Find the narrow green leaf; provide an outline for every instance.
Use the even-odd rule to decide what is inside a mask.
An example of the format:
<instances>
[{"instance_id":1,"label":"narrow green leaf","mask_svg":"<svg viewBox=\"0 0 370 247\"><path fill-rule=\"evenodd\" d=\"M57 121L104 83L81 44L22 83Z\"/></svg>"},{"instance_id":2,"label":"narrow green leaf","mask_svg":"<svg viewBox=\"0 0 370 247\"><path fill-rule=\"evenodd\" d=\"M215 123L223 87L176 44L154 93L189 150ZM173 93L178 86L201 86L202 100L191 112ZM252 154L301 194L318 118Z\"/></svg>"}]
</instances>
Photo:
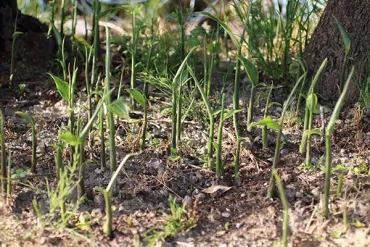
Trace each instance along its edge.
<instances>
[{"instance_id":1,"label":"narrow green leaf","mask_svg":"<svg viewBox=\"0 0 370 247\"><path fill-rule=\"evenodd\" d=\"M74 36L74 40L86 47L86 48L91 49L92 49L92 46L82 37L76 34Z\"/></svg>"},{"instance_id":2,"label":"narrow green leaf","mask_svg":"<svg viewBox=\"0 0 370 247\"><path fill-rule=\"evenodd\" d=\"M19 36L23 34L22 32L15 32L12 34L12 38L15 39L19 37Z\"/></svg>"},{"instance_id":3,"label":"narrow green leaf","mask_svg":"<svg viewBox=\"0 0 370 247\"><path fill-rule=\"evenodd\" d=\"M268 108L274 105L282 106L282 104L278 102L271 102L267 105L267 109Z\"/></svg>"},{"instance_id":4,"label":"narrow green leaf","mask_svg":"<svg viewBox=\"0 0 370 247\"><path fill-rule=\"evenodd\" d=\"M247 58L240 56L239 58L243 65L251 82L253 87L257 86L259 78L259 76L258 72L256 68L253 64L253 63L248 60Z\"/></svg>"},{"instance_id":5,"label":"narrow green leaf","mask_svg":"<svg viewBox=\"0 0 370 247\"><path fill-rule=\"evenodd\" d=\"M58 46L60 46L62 43L62 38L60 33L56 27L55 26L54 24L52 27L54 35L57 41Z\"/></svg>"},{"instance_id":6,"label":"narrow green leaf","mask_svg":"<svg viewBox=\"0 0 370 247\"><path fill-rule=\"evenodd\" d=\"M321 131L319 130L321 129L311 129L313 130L308 130L304 131L307 132L304 134L309 135L322 135Z\"/></svg>"},{"instance_id":7,"label":"narrow green leaf","mask_svg":"<svg viewBox=\"0 0 370 247\"><path fill-rule=\"evenodd\" d=\"M206 16L218 22L222 28L226 31L237 48L237 51L241 45L239 41L232 30L230 28L228 25L217 17L207 12L200 12L201 14Z\"/></svg>"},{"instance_id":8,"label":"narrow green leaf","mask_svg":"<svg viewBox=\"0 0 370 247\"><path fill-rule=\"evenodd\" d=\"M344 28L337 18L334 15L333 18L334 18L343 40L346 54L348 54L350 50L351 46L351 40Z\"/></svg>"},{"instance_id":9,"label":"narrow green leaf","mask_svg":"<svg viewBox=\"0 0 370 247\"><path fill-rule=\"evenodd\" d=\"M224 121L229 118L233 116L235 114L242 111L243 110L230 109L232 110L225 110L225 112L223 118Z\"/></svg>"},{"instance_id":10,"label":"narrow green leaf","mask_svg":"<svg viewBox=\"0 0 370 247\"><path fill-rule=\"evenodd\" d=\"M20 111L16 111L15 113L19 116L25 120L33 126L34 125L34 121L32 117L31 117L25 113Z\"/></svg>"},{"instance_id":11,"label":"narrow green leaf","mask_svg":"<svg viewBox=\"0 0 370 247\"><path fill-rule=\"evenodd\" d=\"M278 130L281 129L281 125L273 120L272 118L268 116L268 117L265 118L259 121L252 124L253 126L257 125L261 126L265 126L269 128Z\"/></svg>"},{"instance_id":12,"label":"narrow green leaf","mask_svg":"<svg viewBox=\"0 0 370 247\"><path fill-rule=\"evenodd\" d=\"M64 81L60 78L56 76L51 75L53 74L48 73L53 79L56 85L58 91L62 98L69 102L70 97L69 96L69 85L68 83Z\"/></svg>"},{"instance_id":13,"label":"narrow green leaf","mask_svg":"<svg viewBox=\"0 0 370 247\"><path fill-rule=\"evenodd\" d=\"M126 89L129 94L143 107L145 106L145 99L141 92L136 89Z\"/></svg>"},{"instance_id":14,"label":"narrow green leaf","mask_svg":"<svg viewBox=\"0 0 370 247\"><path fill-rule=\"evenodd\" d=\"M125 117L123 118L129 119L129 110L123 98L124 97L119 97L118 99L114 101L110 104L108 106L108 110L114 114L120 117Z\"/></svg>"},{"instance_id":15,"label":"narrow green leaf","mask_svg":"<svg viewBox=\"0 0 370 247\"><path fill-rule=\"evenodd\" d=\"M66 132L59 135L60 140L61 140L71 145L72 146L77 146L77 145L82 143L81 140L72 133L69 131Z\"/></svg>"}]
</instances>

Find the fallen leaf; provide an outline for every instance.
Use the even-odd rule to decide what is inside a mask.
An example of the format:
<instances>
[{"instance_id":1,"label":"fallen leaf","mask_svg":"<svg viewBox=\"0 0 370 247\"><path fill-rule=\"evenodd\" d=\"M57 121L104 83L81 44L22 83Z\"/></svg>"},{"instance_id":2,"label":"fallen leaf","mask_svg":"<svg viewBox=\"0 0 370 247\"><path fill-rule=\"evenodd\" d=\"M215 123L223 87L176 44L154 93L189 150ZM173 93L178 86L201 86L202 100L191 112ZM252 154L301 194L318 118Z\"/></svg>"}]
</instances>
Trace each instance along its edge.
<instances>
[{"instance_id":1,"label":"fallen leaf","mask_svg":"<svg viewBox=\"0 0 370 247\"><path fill-rule=\"evenodd\" d=\"M229 187L220 185L216 185L209 187L203 190L204 193L212 194L217 192L219 193L223 193L231 189L233 187Z\"/></svg>"}]
</instances>

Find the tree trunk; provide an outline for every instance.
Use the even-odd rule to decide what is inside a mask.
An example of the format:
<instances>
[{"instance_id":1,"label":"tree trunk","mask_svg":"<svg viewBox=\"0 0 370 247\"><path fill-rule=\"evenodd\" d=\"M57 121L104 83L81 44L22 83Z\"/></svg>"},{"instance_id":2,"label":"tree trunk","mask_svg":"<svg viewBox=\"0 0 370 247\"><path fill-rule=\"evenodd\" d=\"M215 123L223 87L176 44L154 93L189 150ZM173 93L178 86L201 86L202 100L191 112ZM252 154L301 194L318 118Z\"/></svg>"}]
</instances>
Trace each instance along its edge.
<instances>
[{"instance_id":1,"label":"tree trunk","mask_svg":"<svg viewBox=\"0 0 370 247\"><path fill-rule=\"evenodd\" d=\"M12 35L14 31L14 22L17 16L17 31L23 32L25 33L31 31L36 33L40 33L47 32L48 29L46 25L42 24L37 18L30 16L22 14L18 9L17 4L17 0L0 0L0 52L10 53L11 49Z\"/></svg>"},{"instance_id":2,"label":"tree trunk","mask_svg":"<svg viewBox=\"0 0 370 247\"><path fill-rule=\"evenodd\" d=\"M348 98L348 103L355 103L359 98L358 82L364 84L364 79L368 72L369 61L370 35L370 1L358 0L329 0L318 25L312 35L311 40L305 51L304 58L307 63L309 75L313 76L324 59L328 58L329 62L317 85L316 91L325 100L333 101L338 99L339 86L345 51L343 41L338 28L333 17L334 16L338 19L350 37L352 45L349 55L349 60L346 67L345 80L352 66L355 66L356 74L350 88L350 92Z\"/></svg>"}]
</instances>

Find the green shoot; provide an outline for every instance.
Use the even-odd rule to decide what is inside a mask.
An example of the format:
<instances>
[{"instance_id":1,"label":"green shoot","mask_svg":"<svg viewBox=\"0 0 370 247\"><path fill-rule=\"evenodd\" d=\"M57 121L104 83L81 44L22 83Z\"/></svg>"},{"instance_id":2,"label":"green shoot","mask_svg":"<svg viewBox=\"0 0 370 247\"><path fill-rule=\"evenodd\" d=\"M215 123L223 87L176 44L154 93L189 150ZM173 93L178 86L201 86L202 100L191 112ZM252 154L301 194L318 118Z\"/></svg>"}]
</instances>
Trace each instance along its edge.
<instances>
[{"instance_id":1,"label":"green shoot","mask_svg":"<svg viewBox=\"0 0 370 247\"><path fill-rule=\"evenodd\" d=\"M332 162L331 144L331 140L332 134L334 130L335 122L338 118L341 110L344 104L345 100L352 77L354 72L354 68L352 68L350 73L345 84L342 92L336 104L329 122L325 132L325 140L326 164L325 175L324 198L324 207L323 211L324 217L329 218L329 202L331 182Z\"/></svg>"},{"instance_id":2,"label":"green shoot","mask_svg":"<svg viewBox=\"0 0 370 247\"><path fill-rule=\"evenodd\" d=\"M283 207L284 215L283 221L282 240L282 245L283 247L287 247L288 241L289 221L289 207L288 203L281 180L278 174L276 169L275 168L272 172L274 177L275 177L276 183L280 196Z\"/></svg>"},{"instance_id":3,"label":"green shoot","mask_svg":"<svg viewBox=\"0 0 370 247\"><path fill-rule=\"evenodd\" d=\"M281 114L280 121L280 128L279 128L276 140L275 152L273 162L272 171L273 171L278 168L278 165L280 161L280 155L281 139L282 133L285 114L287 110L287 109L291 102L293 97L295 94L300 84L303 80L306 75L307 74L303 74L297 81L289 96L284 105L283 110ZM274 177L273 173L272 173L270 179L267 195L268 198L271 198L275 196L276 192Z\"/></svg>"},{"instance_id":4,"label":"green shoot","mask_svg":"<svg viewBox=\"0 0 370 247\"><path fill-rule=\"evenodd\" d=\"M6 192L6 187L7 185L6 180L7 176L6 163L6 152L5 139L4 120L4 116L2 111L0 108L0 152L1 158L0 156L1 172L1 177L0 181L2 190L2 192Z\"/></svg>"},{"instance_id":5,"label":"green shoot","mask_svg":"<svg viewBox=\"0 0 370 247\"><path fill-rule=\"evenodd\" d=\"M22 112L18 111L17 110L16 114L25 120L31 125L32 135L32 150L31 167L31 171L36 174L36 170L37 158L36 151L37 141L35 124L34 119L28 115Z\"/></svg>"}]
</instances>

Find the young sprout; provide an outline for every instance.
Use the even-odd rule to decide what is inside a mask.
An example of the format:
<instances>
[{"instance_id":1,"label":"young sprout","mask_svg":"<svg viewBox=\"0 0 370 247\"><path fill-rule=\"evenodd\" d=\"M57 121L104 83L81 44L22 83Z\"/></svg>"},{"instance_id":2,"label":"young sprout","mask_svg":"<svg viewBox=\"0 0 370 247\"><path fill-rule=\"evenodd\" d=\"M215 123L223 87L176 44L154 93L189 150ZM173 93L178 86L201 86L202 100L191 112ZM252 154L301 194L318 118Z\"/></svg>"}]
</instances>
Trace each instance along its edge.
<instances>
[{"instance_id":1,"label":"young sprout","mask_svg":"<svg viewBox=\"0 0 370 247\"><path fill-rule=\"evenodd\" d=\"M273 169L272 173L275 178L278 189L283 207L284 214L283 221L282 240L282 245L283 247L287 247L288 240L289 222L289 207L288 203L281 180L278 174L276 169Z\"/></svg>"},{"instance_id":2,"label":"young sprout","mask_svg":"<svg viewBox=\"0 0 370 247\"><path fill-rule=\"evenodd\" d=\"M280 157L281 139L283 127L284 120L286 111L292 100L292 99L296 92L300 84L303 80L306 75L307 74L303 74L297 81L289 96L284 105L281 115L280 119L279 128L276 140L275 152L273 162L272 171L278 167L278 163L280 162ZM274 197L276 193L275 182L273 173L272 173L270 178L268 190L267 195L268 199Z\"/></svg>"},{"instance_id":3,"label":"young sprout","mask_svg":"<svg viewBox=\"0 0 370 247\"><path fill-rule=\"evenodd\" d=\"M141 153L130 153L132 154L127 154L111 177L110 181L106 189L100 187L96 188L98 190L102 192L104 196L106 205L105 204L106 214L106 221L104 225L104 230L105 235L110 236L112 235L112 230L113 218L111 202L111 196L112 190L116 183L116 180L123 167L128 160L131 157L139 155Z\"/></svg>"},{"instance_id":4,"label":"young sprout","mask_svg":"<svg viewBox=\"0 0 370 247\"><path fill-rule=\"evenodd\" d=\"M37 161L36 150L37 141L35 124L34 119L28 115L22 112L18 111L17 110L16 114L25 120L31 125L32 135L32 152L31 167L31 171L34 173L36 173L36 165Z\"/></svg>"},{"instance_id":5,"label":"young sprout","mask_svg":"<svg viewBox=\"0 0 370 247\"><path fill-rule=\"evenodd\" d=\"M323 208L324 217L329 218L329 201L330 193L332 165L331 141L332 134L334 130L335 122L338 118L341 110L344 104L345 100L348 90L350 82L354 72L354 67L352 67L351 71L344 86L343 90L336 104L329 122L325 132L325 147L326 163L325 175L324 198L324 210Z\"/></svg>"},{"instance_id":6,"label":"young sprout","mask_svg":"<svg viewBox=\"0 0 370 247\"><path fill-rule=\"evenodd\" d=\"M313 113L317 105L317 100L315 105L313 99L318 97L314 93L314 89L320 75L326 66L328 62L328 59L326 58L321 65L313 79L309 89L306 96L306 107L304 119L304 124L303 133L300 146L300 154L304 154L307 149L311 147L310 143L308 143L310 132L312 128ZM311 98L313 100L308 100Z\"/></svg>"}]
</instances>

